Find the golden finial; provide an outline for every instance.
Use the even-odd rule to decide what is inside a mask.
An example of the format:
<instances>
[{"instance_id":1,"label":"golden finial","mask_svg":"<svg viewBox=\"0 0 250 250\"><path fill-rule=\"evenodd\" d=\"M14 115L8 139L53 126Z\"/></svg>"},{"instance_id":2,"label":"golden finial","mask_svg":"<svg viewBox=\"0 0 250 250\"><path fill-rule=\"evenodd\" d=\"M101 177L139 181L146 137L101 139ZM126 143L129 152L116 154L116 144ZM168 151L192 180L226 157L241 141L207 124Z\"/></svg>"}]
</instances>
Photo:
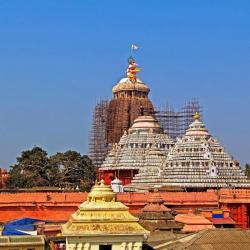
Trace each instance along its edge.
<instances>
[{"instance_id":1,"label":"golden finial","mask_svg":"<svg viewBox=\"0 0 250 250\"><path fill-rule=\"evenodd\" d=\"M195 112L194 116L194 120L199 120L200 118L200 116L198 112Z\"/></svg>"},{"instance_id":2,"label":"golden finial","mask_svg":"<svg viewBox=\"0 0 250 250\"><path fill-rule=\"evenodd\" d=\"M100 186L104 186L105 185L105 181L102 179L100 182Z\"/></svg>"}]
</instances>

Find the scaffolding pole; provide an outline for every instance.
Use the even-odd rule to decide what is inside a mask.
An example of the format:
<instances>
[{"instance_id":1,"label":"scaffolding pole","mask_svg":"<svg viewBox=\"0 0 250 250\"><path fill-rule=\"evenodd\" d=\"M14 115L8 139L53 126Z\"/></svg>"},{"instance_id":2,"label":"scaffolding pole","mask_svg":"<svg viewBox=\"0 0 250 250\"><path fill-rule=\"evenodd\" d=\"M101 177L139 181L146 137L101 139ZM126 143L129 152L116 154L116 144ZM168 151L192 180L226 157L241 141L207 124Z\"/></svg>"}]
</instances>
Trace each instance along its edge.
<instances>
[{"instance_id":1,"label":"scaffolding pole","mask_svg":"<svg viewBox=\"0 0 250 250\"><path fill-rule=\"evenodd\" d=\"M100 167L104 160L107 154L108 148L107 139L107 135L106 131L107 127L107 116L109 101L107 100L101 100L101 101L97 103L94 109L93 114L92 125L89 137L89 156L93 163L96 167Z\"/></svg>"},{"instance_id":2,"label":"scaffolding pole","mask_svg":"<svg viewBox=\"0 0 250 250\"><path fill-rule=\"evenodd\" d=\"M195 98L194 98L189 101L187 101L181 109L180 111L175 111L173 107L169 105L165 105L165 106L158 109L155 113L155 115L158 121L162 127L165 133L169 135L172 139L176 140L178 136L179 137L182 137L185 133L189 126L193 121L193 117L196 111L200 114L201 120L202 118L202 108L197 99Z\"/></svg>"}]
</instances>

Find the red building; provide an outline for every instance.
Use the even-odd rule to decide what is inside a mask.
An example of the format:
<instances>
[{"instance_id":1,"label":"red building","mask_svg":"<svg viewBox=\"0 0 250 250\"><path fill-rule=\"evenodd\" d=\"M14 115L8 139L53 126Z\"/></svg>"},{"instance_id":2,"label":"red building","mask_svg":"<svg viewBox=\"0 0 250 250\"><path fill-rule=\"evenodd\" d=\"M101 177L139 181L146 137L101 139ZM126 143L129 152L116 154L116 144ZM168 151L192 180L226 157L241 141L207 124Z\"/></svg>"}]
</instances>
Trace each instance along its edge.
<instances>
[{"instance_id":1,"label":"red building","mask_svg":"<svg viewBox=\"0 0 250 250\"><path fill-rule=\"evenodd\" d=\"M0 188L4 188L5 187L5 183L8 178L8 171L6 169L0 168Z\"/></svg>"}]
</instances>

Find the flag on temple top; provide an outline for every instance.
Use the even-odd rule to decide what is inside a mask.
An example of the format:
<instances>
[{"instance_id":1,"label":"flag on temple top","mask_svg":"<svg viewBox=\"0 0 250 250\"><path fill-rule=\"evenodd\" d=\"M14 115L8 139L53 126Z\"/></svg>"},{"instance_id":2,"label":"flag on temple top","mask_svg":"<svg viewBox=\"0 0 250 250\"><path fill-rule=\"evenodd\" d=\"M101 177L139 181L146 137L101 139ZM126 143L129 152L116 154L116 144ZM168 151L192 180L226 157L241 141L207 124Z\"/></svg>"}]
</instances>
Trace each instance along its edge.
<instances>
[{"instance_id":1,"label":"flag on temple top","mask_svg":"<svg viewBox=\"0 0 250 250\"><path fill-rule=\"evenodd\" d=\"M134 50L138 50L139 48L139 46L135 44L131 44L131 49Z\"/></svg>"}]
</instances>

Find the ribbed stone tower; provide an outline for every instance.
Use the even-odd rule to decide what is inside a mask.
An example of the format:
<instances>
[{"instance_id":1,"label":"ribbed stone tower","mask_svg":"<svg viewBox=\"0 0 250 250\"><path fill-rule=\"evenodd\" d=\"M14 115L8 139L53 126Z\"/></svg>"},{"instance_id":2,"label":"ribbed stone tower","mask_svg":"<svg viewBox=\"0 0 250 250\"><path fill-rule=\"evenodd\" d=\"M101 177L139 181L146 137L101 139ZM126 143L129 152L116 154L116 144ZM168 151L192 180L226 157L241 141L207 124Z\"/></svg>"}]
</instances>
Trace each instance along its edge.
<instances>
[{"instance_id":1,"label":"ribbed stone tower","mask_svg":"<svg viewBox=\"0 0 250 250\"><path fill-rule=\"evenodd\" d=\"M134 78L133 81L128 78L122 78L120 82L115 85L112 90L113 94L113 99L110 101L108 109L107 126L107 141L109 144L118 143L123 133L129 129L133 123L133 122L140 114L142 109L146 113L152 113L154 109L152 104L148 96L150 91L149 87L138 78Z\"/></svg>"},{"instance_id":2,"label":"ribbed stone tower","mask_svg":"<svg viewBox=\"0 0 250 250\"><path fill-rule=\"evenodd\" d=\"M131 185L126 189L132 191L139 191L151 188L155 188L165 186L178 186L190 190L194 190L206 188L236 187L250 187L250 182L239 167L228 153L225 152L224 148L220 145L219 141L211 136L203 123L200 121L198 112L194 117L194 122L191 123L183 138L177 140L176 144L171 149L164 163L154 168L150 165L138 171L139 172L134 178Z\"/></svg>"}]
</instances>

